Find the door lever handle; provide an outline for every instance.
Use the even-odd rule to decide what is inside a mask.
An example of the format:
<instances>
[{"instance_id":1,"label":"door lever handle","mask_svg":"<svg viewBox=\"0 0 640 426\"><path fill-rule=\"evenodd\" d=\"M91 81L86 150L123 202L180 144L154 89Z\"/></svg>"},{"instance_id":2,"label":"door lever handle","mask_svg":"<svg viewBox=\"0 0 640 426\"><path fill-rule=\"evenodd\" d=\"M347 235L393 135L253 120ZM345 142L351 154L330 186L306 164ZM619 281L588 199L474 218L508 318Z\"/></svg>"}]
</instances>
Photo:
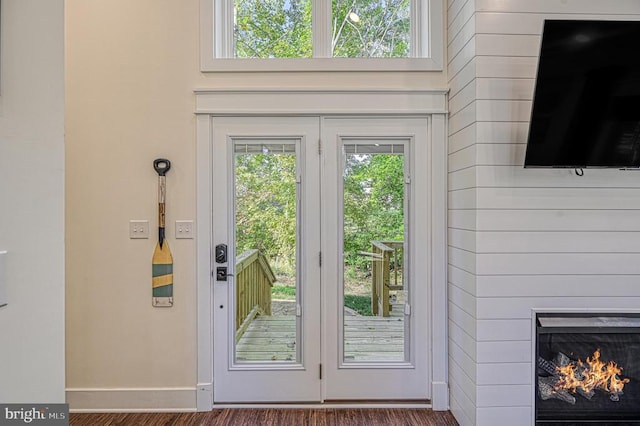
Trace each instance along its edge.
<instances>
[{"instance_id":1,"label":"door lever handle","mask_svg":"<svg viewBox=\"0 0 640 426\"><path fill-rule=\"evenodd\" d=\"M227 277L231 276L235 276L233 274L229 274L227 268L228 267L217 267L216 270L216 281L227 281Z\"/></svg>"}]
</instances>

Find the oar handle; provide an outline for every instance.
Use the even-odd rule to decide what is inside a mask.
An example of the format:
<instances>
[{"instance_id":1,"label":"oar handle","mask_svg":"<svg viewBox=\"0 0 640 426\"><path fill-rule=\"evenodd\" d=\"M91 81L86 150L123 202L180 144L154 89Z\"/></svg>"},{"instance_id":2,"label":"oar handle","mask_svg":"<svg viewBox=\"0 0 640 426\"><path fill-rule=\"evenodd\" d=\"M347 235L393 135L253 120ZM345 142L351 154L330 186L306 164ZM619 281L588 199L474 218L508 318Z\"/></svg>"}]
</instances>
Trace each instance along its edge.
<instances>
[{"instance_id":1,"label":"oar handle","mask_svg":"<svg viewBox=\"0 0 640 426\"><path fill-rule=\"evenodd\" d=\"M157 172L159 176L165 176L165 174L169 171L171 167L171 162L167 159L160 158L155 160L154 161L153 163L155 171Z\"/></svg>"},{"instance_id":2,"label":"oar handle","mask_svg":"<svg viewBox=\"0 0 640 426\"><path fill-rule=\"evenodd\" d=\"M154 160L153 165L159 176L158 201L159 231L159 242L161 248L165 238L165 208L166 186L166 173L171 169L171 164L169 160L161 158Z\"/></svg>"}]
</instances>

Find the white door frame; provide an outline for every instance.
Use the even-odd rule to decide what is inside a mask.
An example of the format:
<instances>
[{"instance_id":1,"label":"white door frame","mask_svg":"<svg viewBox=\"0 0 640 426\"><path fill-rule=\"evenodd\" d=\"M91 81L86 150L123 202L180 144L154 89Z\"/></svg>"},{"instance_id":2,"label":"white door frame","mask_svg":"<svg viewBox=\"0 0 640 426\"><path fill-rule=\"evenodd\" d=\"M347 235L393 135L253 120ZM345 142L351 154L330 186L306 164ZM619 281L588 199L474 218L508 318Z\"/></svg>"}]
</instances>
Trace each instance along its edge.
<instances>
[{"instance_id":1,"label":"white door frame","mask_svg":"<svg viewBox=\"0 0 640 426\"><path fill-rule=\"evenodd\" d=\"M431 348L430 365L432 408L436 410L447 410L449 406L448 384L447 285L447 143L446 135L447 121L447 90L408 91L404 90L280 90L204 90L196 90L196 197L197 201L196 216L197 339L197 411L210 411L213 407L213 331L212 246L212 147L212 117L219 116L270 115L299 116L303 115L412 116L426 117L429 122L429 143L431 150L431 188L425 188L430 194L431 213L429 254L431 266L429 299Z\"/></svg>"}]
</instances>

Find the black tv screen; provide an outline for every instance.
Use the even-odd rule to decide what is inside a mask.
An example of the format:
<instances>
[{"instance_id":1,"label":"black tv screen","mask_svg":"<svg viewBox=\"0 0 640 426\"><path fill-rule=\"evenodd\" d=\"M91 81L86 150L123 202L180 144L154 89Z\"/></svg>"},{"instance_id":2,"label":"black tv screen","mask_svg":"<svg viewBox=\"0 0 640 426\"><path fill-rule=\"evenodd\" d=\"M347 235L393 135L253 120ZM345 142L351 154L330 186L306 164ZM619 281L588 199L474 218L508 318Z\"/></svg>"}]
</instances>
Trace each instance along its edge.
<instances>
[{"instance_id":1,"label":"black tv screen","mask_svg":"<svg viewBox=\"0 0 640 426\"><path fill-rule=\"evenodd\" d=\"M640 21L613 21L547 20L544 25L524 167L593 168L640 168Z\"/></svg>"}]
</instances>

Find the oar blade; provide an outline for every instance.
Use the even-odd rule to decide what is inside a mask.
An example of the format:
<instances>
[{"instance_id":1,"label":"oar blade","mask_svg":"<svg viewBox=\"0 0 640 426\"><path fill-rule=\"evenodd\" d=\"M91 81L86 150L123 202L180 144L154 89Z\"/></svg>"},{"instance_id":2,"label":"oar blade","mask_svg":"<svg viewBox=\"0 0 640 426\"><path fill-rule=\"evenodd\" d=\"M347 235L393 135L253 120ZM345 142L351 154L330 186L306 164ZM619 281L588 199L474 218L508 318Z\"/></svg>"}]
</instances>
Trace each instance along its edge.
<instances>
[{"instance_id":1,"label":"oar blade","mask_svg":"<svg viewBox=\"0 0 640 426\"><path fill-rule=\"evenodd\" d=\"M157 242L154 252L152 262L152 304L156 307L171 307L173 304L173 260L167 239L165 239L162 246Z\"/></svg>"}]
</instances>

